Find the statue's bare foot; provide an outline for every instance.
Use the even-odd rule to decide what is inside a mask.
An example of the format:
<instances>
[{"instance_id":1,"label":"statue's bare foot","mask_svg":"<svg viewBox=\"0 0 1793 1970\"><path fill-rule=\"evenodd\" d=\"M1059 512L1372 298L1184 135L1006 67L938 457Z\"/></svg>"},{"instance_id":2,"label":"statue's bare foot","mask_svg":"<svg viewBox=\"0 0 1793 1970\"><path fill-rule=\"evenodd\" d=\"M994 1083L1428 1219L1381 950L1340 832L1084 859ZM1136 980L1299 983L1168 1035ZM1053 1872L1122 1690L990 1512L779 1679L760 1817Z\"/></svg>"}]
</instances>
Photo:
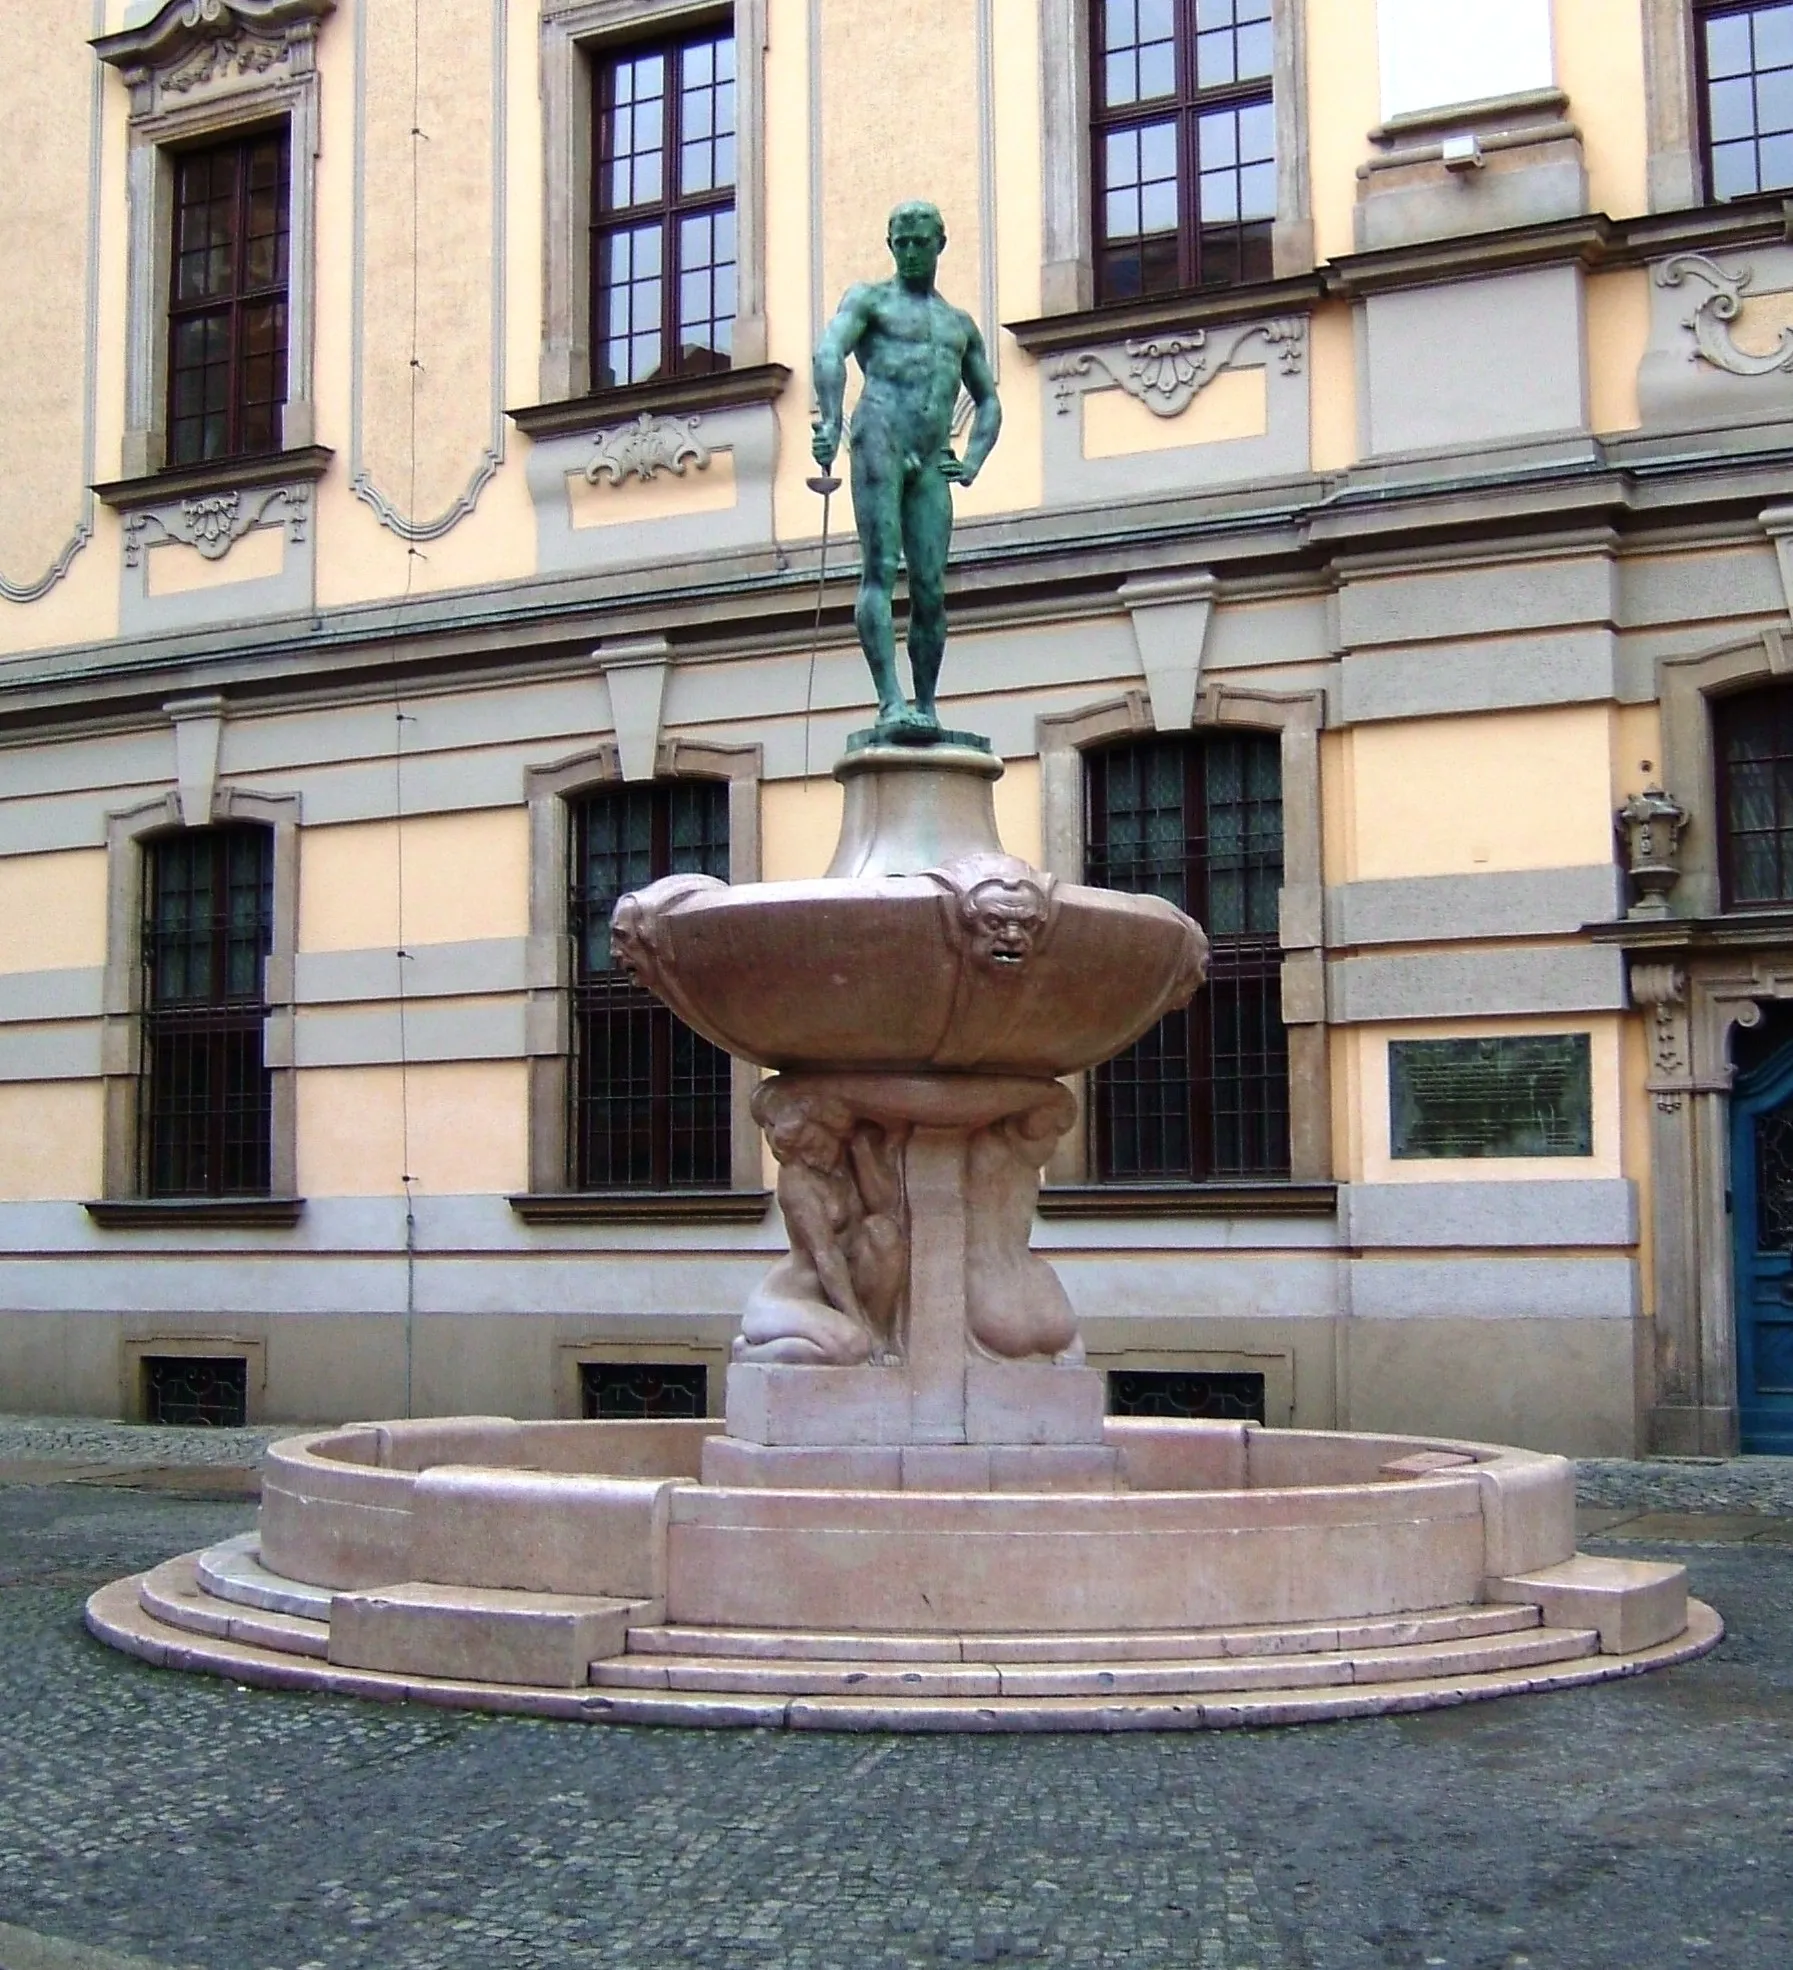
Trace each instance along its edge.
<instances>
[{"instance_id":1,"label":"statue's bare foot","mask_svg":"<svg viewBox=\"0 0 1793 1970\"><path fill-rule=\"evenodd\" d=\"M937 718L916 708L905 705L890 715L881 714L874 730L874 737L881 742L914 745L926 745L938 742L941 730Z\"/></svg>"}]
</instances>

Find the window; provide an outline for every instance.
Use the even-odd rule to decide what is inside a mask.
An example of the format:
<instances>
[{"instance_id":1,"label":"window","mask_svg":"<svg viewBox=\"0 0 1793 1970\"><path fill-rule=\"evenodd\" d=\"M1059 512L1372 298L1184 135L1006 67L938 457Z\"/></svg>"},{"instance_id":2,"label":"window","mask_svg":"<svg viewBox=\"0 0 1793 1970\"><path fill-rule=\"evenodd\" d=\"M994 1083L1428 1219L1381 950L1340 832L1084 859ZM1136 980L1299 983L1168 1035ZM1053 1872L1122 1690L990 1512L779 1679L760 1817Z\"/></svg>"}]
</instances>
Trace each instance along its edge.
<instances>
[{"instance_id":1,"label":"window","mask_svg":"<svg viewBox=\"0 0 1793 1970\"><path fill-rule=\"evenodd\" d=\"M1734 4L1708 4L1698 7L1697 50L1709 196L1718 202L1772 189L1793 187L1793 4Z\"/></svg>"},{"instance_id":2,"label":"window","mask_svg":"<svg viewBox=\"0 0 1793 1970\"><path fill-rule=\"evenodd\" d=\"M143 1419L150 1424L229 1428L245 1426L248 1419L248 1361L241 1357L176 1356L144 1356L141 1365L143 1380Z\"/></svg>"},{"instance_id":3,"label":"window","mask_svg":"<svg viewBox=\"0 0 1793 1970\"><path fill-rule=\"evenodd\" d=\"M1282 1021L1278 901L1284 875L1280 743L1275 733L1241 732L1195 737L1159 737L1092 752L1086 756L1086 869L1089 882L1164 897L1202 922L1213 947L1209 982L1188 1008L1172 1014L1094 1077L1094 1158L1103 1181L1166 1181L1285 1176L1290 1170L1287 1037Z\"/></svg>"},{"instance_id":4,"label":"window","mask_svg":"<svg viewBox=\"0 0 1793 1970\"><path fill-rule=\"evenodd\" d=\"M708 1413L708 1371L704 1365L681 1363L580 1362L580 1413L585 1419L632 1420L701 1419Z\"/></svg>"},{"instance_id":5,"label":"window","mask_svg":"<svg viewBox=\"0 0 1793 1970\"><path fill-rule=\"evenodd\" d=\"M573 807L569 912L573 961L568 1180L576 1190L728 1187L731 1173L731 1063L728 1054L691 1030L612 961L609 922L618 897L670 873L729 875L728 784L708 779L608 787L584 797Z\"/></svg>"},{"instance_id":6,"label":"window","mask_svg":"<svg viewBox=\"0 0 1793 1970\"><path fill-rule=\"evenodd\" d=\"M1714 731L1721 824L1721 893L1725 908L1744 908L1793 902L1793 691L1775 688L1719 699L1714 708Z\"/></svg>"},{"instance_id":7,"label":"window","mask_svg":"<svg viewBox=\"0 0 1793 1970\"><path fill-rule=\"evenodd\" d=\"M1266 1376L1259 1372L1131 1369L1109 1371L1106 1378L1107 1413L1114 1416L1214 1420L1264 1423L1266 1419Z\"/></svg>"},{"instance_id":8,"label":"window","mask_svg":"<svg viewBox=\"0 0 1793 1970\"><path fill-rule=\"evenodd\" d=\"M592 255L593 387L617 387L667 376L710 373L730 367L737 299L735 42L732 30L710 29L675 41L602 55L598 62Z\"/></svg>"},{"instance_id":9,"label":"window","mask_svg":"<svg viewBox=\"0 0 1793 1970\"><path fill-rule=\"evenodd\" d=\"M282 408L287 394L289 231L289 141L284 128L177 154L174 166L168 373L168 462L173 465L280 450L282 442Z\"/></svg>"},{"instance_id":10,"label":"window","mask_svg":"<svg viewBox=\"0 0 1793 1970\"><path fill-rule=\"evenodd\" d=\"M1277 189L1271 0L1095 0L1093 108L1097 301L1106 302L1270 278Z\"/></svg>"},{"instance_id":11,"label":"window","mask_svg":"<svg viewBox=\"0 0 1793 1970\"><path fill-rule=\"evenodd\" d=\"M270 1190L271 1081L264 1059L263 967L273 939L273 833L258 825L226 825L188 830L147 844L141 953L143 973L143 1094L139 1108L140 1190L151 1197L221 1197L263 1195Z\"/></svg>"}]
</instances>

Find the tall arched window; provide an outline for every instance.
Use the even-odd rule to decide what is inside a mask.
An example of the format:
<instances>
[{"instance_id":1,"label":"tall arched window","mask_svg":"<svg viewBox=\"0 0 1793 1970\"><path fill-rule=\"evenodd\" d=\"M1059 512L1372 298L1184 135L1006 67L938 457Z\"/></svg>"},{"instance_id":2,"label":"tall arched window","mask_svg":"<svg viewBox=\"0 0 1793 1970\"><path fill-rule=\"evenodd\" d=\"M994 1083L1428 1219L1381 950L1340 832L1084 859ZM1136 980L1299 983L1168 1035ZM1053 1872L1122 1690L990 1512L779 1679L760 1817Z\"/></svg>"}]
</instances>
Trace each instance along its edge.
<instances>
[{"instance_id":1,"label":"tall arched window","mask_svg":"<svg viewBox=\"0 0 1793 1970\"><path fill-rule=\"evenodd\" d=\"M729 786L722 780L690 779L601 787L571 802L568 921L573 947L567 1179L574 1190L724 1188L730 1184L730 1056L690 1029L614 962L610 945L610 918L619 896L671 873L729 876Z\"/></svg>"},{"instance_id":2,"label":"tall arched window","mask_svg":"<svg viewBox=\"0 0 1793 1970\"><path fill-rule=\"evenodd\" d=\"M1284 877L1280 745L1277 733L1230 732L1144 739L1086 753L1086 875L1091 883L1164 897L1202 922L1213 946L1210 982L1187 1009L1172 1014L1094 1077L1092 1151L1102 1181L1165 1182L1286 1176L1290 1170L1287 1036L1282 1022L1278 900Z\"/></svg>"},{"instance_id":3,"label":"tall arched window","mask_svg":"<svg viewBox=\"0 0 1793 1970\"><path fill-rule=\"evenodd\" d=\"M1717 700L1714 709L1714 732L1721 825L1721 893L1725 908L1748 908L1793 902L1793 688L1773 686Z\"/></svg>"},{"instance_id":4,"label":"tall arched window","mask_svg":"<svg viewBox=\"0 0 1793 1970\"><path fill-rule=\"evenodd\" d=\"M270 1188L271 1082L264 1053L264 966L273 935L273 833L262 825L232 824L189 829L146 842L141 935L143 1096L139 1103L140 1191L154 1197L228 1197L266 1194Z\"/></svg>"}]
</instances>

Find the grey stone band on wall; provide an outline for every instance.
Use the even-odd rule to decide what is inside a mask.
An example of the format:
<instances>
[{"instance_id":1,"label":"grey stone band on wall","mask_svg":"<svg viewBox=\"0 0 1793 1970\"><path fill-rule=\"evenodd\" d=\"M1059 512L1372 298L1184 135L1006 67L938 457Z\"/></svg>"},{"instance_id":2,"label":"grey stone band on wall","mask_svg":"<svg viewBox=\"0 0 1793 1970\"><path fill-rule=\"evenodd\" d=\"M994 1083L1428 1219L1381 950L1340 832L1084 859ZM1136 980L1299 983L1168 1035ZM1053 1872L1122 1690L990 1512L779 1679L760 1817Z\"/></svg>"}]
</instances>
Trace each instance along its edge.
<instances>
[{"instance_id":1,"label":"grey stone band on wall","mask_svg":"<svg viewBox=\"0 0 1793 1970\"><path fill-rule=\"evenodd\" d=\"M1628 1006L1623 958L1620 952L1579 945L1404 956L1346 958L1327 965L1328 1018L1334 1024L1501 1015L1616 1012Z\"/></svg>"},{"instance_id":2,"label":"grey stone band on wall","mask_svg":"<svg viewBox=\"0 0 1793 1970\"><path fill-rule=\"evenodd\" d=\"M1336 886L1326 893L1327 944L1331 946L1450 941L1459 939L1529 937L1574 933L1590 922L1614 920L1624 913L1622 874L1613 863L1563 868L1365 881Z\"/></svg>"}]
</instances>

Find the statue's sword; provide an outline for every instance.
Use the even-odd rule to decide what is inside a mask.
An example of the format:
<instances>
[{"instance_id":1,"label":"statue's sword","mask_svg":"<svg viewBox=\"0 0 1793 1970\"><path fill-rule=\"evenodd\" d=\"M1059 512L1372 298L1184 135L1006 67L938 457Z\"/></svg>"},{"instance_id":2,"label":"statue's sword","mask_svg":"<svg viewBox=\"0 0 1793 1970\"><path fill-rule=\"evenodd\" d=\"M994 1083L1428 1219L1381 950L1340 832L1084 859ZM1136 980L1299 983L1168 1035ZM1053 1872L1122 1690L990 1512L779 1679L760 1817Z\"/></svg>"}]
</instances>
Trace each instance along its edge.
<instances>
[{"instance_id":1,"label":"statue's sword","mask_svg":"<svg viewBox=\"0 0 1793 1970\"><path fill-rule=\"evenodd\" d=\"M807 487L822 498L823 506L817 592L808 661L804 733L804 781L808 781L810 770L810 746L814 680L819 644L825 590L829 540L831 499L842 483L838 477L824 473L806 480Z\"/></svg>"}]
</instances>

